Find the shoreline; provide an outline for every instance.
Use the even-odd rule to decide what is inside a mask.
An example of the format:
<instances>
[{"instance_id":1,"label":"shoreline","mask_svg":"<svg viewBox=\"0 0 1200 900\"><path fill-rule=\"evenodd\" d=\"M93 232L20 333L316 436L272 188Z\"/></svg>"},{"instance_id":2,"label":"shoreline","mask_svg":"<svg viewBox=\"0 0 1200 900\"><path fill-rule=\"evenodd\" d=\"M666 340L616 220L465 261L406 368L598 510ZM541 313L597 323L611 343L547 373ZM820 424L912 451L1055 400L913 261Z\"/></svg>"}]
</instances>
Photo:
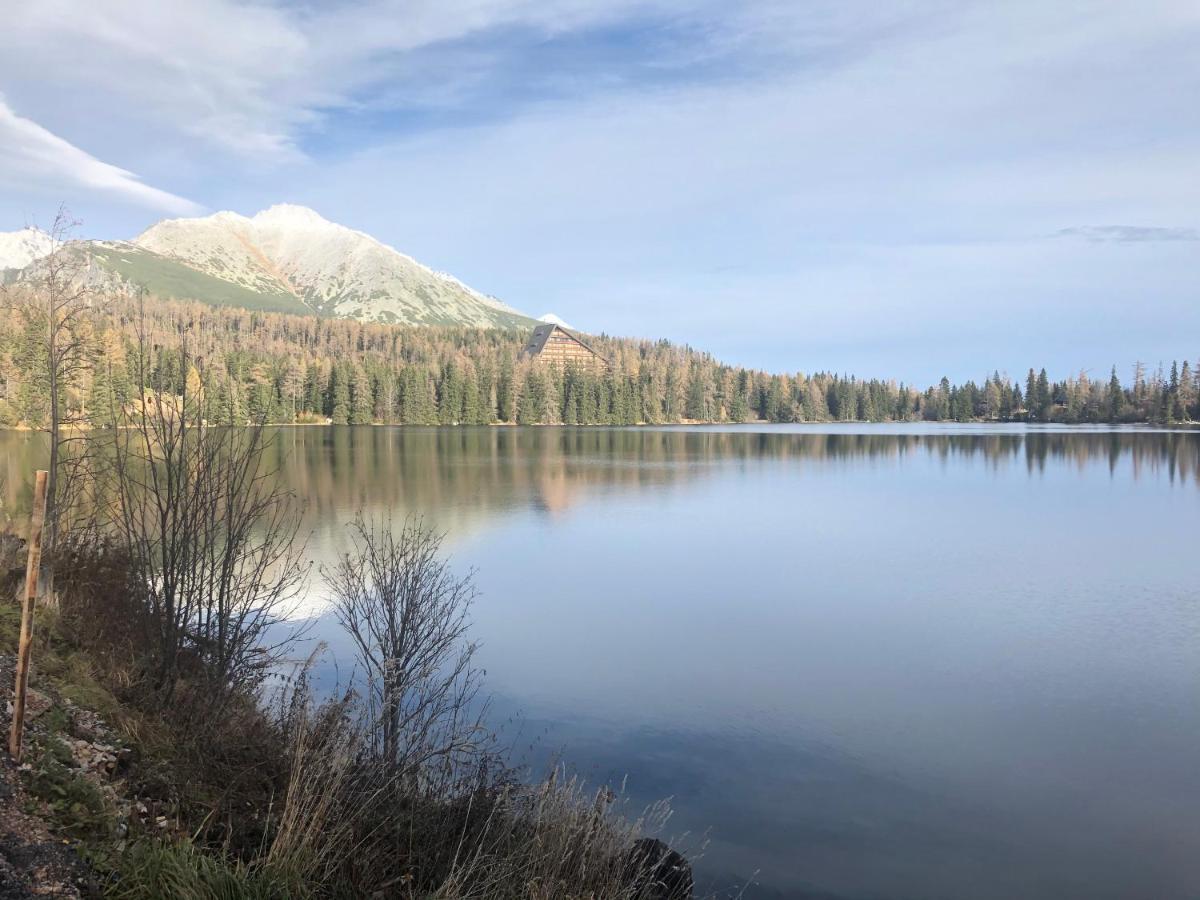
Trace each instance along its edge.
<instances>
[{"instance_id":1,"label":"shoreline","mask_svg":"<svg viewBox=\"0 0 1200 900\"><path fill-rule=\"evenodd\" d=\"M1021 427L1034 430L1052 427L1058 429L1148 429L1164 431L1185 431L1200 430L1200 421L1187 421L1172 423L1157 423L1143 420L1126 422L1041 422L986 420L890 420L878 421L855 419L787 422L774 422L763 420L739 422L708 420L686 420L656 423L643 422L619 424L597 423L535 423L522 425L509 422L495 422L483 424L430 424L378 422L335 425L331 422L265 422L264 427L292 428L300 427L405 428L440 429L485 428L578 428L601 429L704 427L738 428L772 426L860 426L865 427L906 425L913 426L978 426L1002 428ZM49 429L18 425L0 425L0 433L7 432L33 434L47 434ZM93 427L75 425L63 428L64 432L85 434L97 430ZM236 426L216 425L211 427L256 427L251 423ZM134 426L118 426L118 430L125 430Z\"/></svg>"}]
</instances>

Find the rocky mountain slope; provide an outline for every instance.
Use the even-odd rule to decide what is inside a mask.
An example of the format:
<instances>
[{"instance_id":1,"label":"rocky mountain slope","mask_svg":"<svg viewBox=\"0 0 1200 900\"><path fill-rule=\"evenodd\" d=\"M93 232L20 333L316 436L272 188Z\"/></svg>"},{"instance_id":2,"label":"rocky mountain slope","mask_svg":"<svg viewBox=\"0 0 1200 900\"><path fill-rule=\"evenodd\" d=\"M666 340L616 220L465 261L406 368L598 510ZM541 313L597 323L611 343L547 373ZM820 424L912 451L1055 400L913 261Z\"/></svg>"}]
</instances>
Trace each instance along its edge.
<instances>
[{"instance_id":1,"label":"rocky mountain slope","mask_svg":"<svg viewBox=\"0 0 1200 900\"><path fill-rule=\"evenodd\" d=\"M533 319L446 274L435 271L365 234L328 221L308 208L279 204L250 217L226 211L206 217L167 220L156 224L130 242L86 242L81 248L90 256L89 276L99 282L140 286L155 295L231 306L400 324L493 327L529 327ZM14 249L12 259L21 259Z\"/></svg>"}]
</instances>

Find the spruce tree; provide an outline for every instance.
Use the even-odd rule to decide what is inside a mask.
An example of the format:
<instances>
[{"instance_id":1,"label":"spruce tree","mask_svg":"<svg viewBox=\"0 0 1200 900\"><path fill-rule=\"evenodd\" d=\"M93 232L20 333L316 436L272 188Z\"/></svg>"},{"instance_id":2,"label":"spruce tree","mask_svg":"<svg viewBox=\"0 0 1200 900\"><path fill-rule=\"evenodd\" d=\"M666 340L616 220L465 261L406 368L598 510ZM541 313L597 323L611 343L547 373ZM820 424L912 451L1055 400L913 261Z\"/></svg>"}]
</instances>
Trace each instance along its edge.
<instances>
[{"instance_id":1,"label":"spruce tree","mask_svg":"<svg viewBox=\"0 0 1200 900\"><path fill-rule=\"evenodd\" d=\"M501 361L500 368L497 379L497 417L500 422L514 422L516 415L515 381L513 361L510 353L505 353Z\"/></svg>"},{"instance_id":2,"label":"spruce tree","mask_svg":"<svg viewBox=\"0 0 1200 900\"><path fill-rule=\"evenodd\" d=\"M1042 368L1037 378L1036 385L1036 418L1040 421L1048 421L1052 401L1050 387L1046 370Z\"/></svg>"},{"instance_id":3,"label":"spruce tree","mask_svg":"<svg viewBox=\"0 0 1200 900\"><path fill-rule=\"evenodd\" d=\"M351 389L350 384L351 374L346 371L346 363L337 362L332 366L330 376L330 415L331 423L335 425L343 425L348 424L351 412Z\"/></svg>"},{"instance_id":4,"label":"spruce tree","mask_svg":"<svg viewBox=\"0 0 1200 900\"><path fill-rule=\"evenodd\" d=\"M1038 387L1037 376L1032 367L1028 372L1025 391L1024 395L1025 403L1026 420L1033 421L1038 418L1036 406L1038 394Z\"/></svg>"},{"instance_id":5,"label":"spruce tree","mask_svg":"<svg viewBox=\"0 0 1200 900\"><path fill-rule=\"evenodd\" d=\"M348 417L348 424L357 425L364 425L371 424L373 420L374 399L372 394L370 378L361 366L355 365L352 367L351 396L351 405Z\"/></svg>"},{"instance_id":6,"label":"spruce tree","mask_svg":"<svg viewBox=\"0 0 1200 900\"><path fill-rule=\"evenodd\" d=\"M1116 423L1121 421L1124 402L1123 389L1117 374L1116 366L1113 365L1106 395L1106 403L1108 414L1108 422Z\"/></svg>"}]
</instances>

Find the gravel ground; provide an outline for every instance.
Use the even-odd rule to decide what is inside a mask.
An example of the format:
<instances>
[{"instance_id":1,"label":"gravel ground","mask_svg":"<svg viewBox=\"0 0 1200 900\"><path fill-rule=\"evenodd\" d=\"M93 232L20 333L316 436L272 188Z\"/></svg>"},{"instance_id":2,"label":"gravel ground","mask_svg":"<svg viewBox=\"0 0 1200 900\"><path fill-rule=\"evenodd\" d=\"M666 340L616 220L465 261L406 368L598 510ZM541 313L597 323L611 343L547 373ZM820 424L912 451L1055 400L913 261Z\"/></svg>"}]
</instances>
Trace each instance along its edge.
<instances>
[{"instance_id":1,"label":"gravel ground","mask_svg":"<svg viewBox=\"0 0 1200 900\"><path fill-rule=\"evenodd\" d=\"M0 654L0 683L3 687L6 702L0 705L0 725L3 737L3 747L0 751L0 900L24 900L28 898L77 898L93 896L92 879L88 868L68 843L53 836L44 820L35 814L40 805L24 789L16 766L7 752L11 715L9 711L14 674L14 656Z\"/></svg>"}]
</instances>

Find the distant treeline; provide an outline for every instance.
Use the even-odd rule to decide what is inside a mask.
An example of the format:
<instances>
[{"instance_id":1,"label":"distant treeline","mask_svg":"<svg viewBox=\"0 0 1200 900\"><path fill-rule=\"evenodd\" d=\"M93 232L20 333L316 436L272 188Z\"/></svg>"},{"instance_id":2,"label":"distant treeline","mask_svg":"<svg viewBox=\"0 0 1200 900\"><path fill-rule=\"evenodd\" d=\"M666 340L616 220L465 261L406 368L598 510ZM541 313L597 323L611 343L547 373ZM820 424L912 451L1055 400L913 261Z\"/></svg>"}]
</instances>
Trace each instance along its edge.
<instances>
[{"instance_id":1,"label":"distant treeline","mask_svg":"<svg viewBox=\"0 0 1200 900\"><path fill-rule=\"evenodd\" d=\"M996 372L979 383L951 384L948 379L924 390L897 382L826 373L778 375L722 364L708 354L670 343L599 336L590 341L613 365L608 373L548 367L520 357L526 333L499 330L403 327L240 310L174 301L117 299L105 305L101 314L80 318L77 337L91 347L90 362L59 387L68 410L99 425L152 389L179 393L186 378L202 388L210 421L240 423L264 417L273 422L444 424L650 424L683 422L968 421L1094 423L1138 422L1165 423L1200 420L1200 372L1187 362L1149 372L1139 363L1124 382L1113 368L1110 379L1094 380L1085 373L1056 382L1032 368L1020 382ZM44 427L48 408L42 343L46 327L35 308L16 309L0 318L0 425ZM193 363L183 370L181 347L185 340ZM144 367L135 364L141 346L151 355Z\"/></svg>"}]
</instances>

